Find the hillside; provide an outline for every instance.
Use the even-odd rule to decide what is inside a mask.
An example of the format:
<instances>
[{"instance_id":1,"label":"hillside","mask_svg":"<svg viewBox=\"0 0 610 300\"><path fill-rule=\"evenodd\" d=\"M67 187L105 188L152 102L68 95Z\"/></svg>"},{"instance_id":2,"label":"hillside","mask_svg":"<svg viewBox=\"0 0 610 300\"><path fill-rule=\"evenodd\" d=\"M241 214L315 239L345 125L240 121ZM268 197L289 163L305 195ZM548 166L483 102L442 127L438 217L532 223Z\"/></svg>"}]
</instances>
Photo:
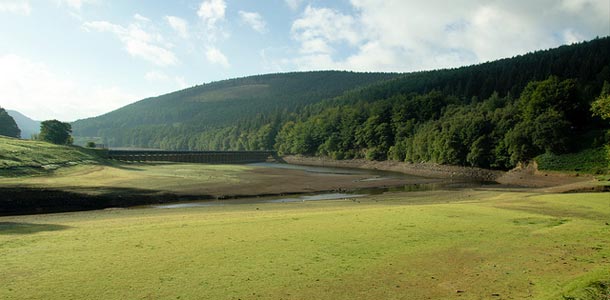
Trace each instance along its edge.
<instances>
[{"instance_id":1,"label":"hillside","mask_svg":"<svg viewBox=\"0 0 610 300\"><path fill-rule=\"evenodd\" d=\"M467 67L405 74L367 74L339 72L314 72L265 75L218 82L142 101L93 119L77 121L74 125L76 135L102 137L107 145L170 149L234 150L276 149L282 154L325 156L337 159L364 158L371 160L394 160L412 162L427 162L498 169L508 169L546 153L561 155L604 146L610 137L604 133L610 124L591 114L591 103L597 98L610 93L610 37L590 41ZM602 171L605 166L594 166Z\"/></svg>"},{"instance_id":2,"label":"hillside","mask_svg":"<svg viewBox=\"0 0 610 300\"><path fill-rule=\"evenodd\" d=\"M509 169L545 153L560 155L598 149L595 153L603 155L603 146L609 143L610 135L606 134L610 124L591 114L591 103L610 94L610 38L606 38L479 65L450 70L412 74L363 89L346 93L342 96L310 106L304 112L283 123L275 139L275 147L281 154L299 154L331 157L336 159L365 158L372 160L394 160L410 162L427 162L498 169ZM607 172L607 164L602 159L587 167L589 173Z\"/></svg>"},{"instance_id":3,"label":"hillside","mask_svg":"<svg viewBox=\"0 0 610 300\"><path fill-rule=\"evenodd\" d=\"M78 147L56 145L45 142L10 138L4 136L0 136L0 176L9 176L23 174L52 169L66 165L73 165L81 163L96 163L101 161L94 151Z\"/></svg>"},{"instance_id":4,"label":"hillside","mask_svg":"<svg viewBox=\"0 0 610 300\"><path fill-rule=\"evenodd\" d=\"M17 111L11 110L7 110L8 114L13 117L18 126L21 130L21 137L25 139L30 139L32 135L40 133L40 121L37 121L30 118Z\"/></svg>"},{"instance_id":5,"label":"hillside","mask_svg":"<svg viewBox=\"0 0 610 300\"><path fill-rule=\"evenodd\" d=\"M337 96L348 90L383 80L395 78L398 74L340 72L329 71L262 75L222 81L202 85L153 98L145 99L101 116L77 121L73 123L73 134L78 137L102 137L104 143L110 146L132 146L150 148L181 149L200 149L186 145L182 146L176 144L168 145L163 143L164 137L180 135L185 138L203 130L234 124L238 120L252 118L258 114L274 111L291 112L309 104Z\"/></svg>"},{"instance_id":6,"label":"hillside","mask_svg":"<svg viewBox=\"0 0 610 300\"><path fill-rule=\"evenodd\" d=\"M14 137L17 138L21 137L21 131L12 116L9 115L4 108L0 107L0 136Z\"/></svg>"}]
</instances>

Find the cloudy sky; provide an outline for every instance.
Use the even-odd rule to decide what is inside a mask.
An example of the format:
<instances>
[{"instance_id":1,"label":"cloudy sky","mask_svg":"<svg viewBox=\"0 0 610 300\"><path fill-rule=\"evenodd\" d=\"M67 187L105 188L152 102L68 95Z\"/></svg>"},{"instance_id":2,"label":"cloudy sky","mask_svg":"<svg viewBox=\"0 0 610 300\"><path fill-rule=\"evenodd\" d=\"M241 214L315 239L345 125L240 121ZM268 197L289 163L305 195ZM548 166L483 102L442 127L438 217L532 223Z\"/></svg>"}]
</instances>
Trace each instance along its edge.
<instances>
[{"instance_id":1,"label":"cloudy sky","mask_svg":"<svg viewBox=\"0 0 610 300\"><path fill-rule=\"evenodd\" d=\"M340 70L405 72L468 65L610 35L610 0L425 0L256 0L0 0L0 106L17 110L38 120L55 118L66 121L99 115L141 99L212 81L265 73L312 70Z\"/></svg>"}]
</instances>

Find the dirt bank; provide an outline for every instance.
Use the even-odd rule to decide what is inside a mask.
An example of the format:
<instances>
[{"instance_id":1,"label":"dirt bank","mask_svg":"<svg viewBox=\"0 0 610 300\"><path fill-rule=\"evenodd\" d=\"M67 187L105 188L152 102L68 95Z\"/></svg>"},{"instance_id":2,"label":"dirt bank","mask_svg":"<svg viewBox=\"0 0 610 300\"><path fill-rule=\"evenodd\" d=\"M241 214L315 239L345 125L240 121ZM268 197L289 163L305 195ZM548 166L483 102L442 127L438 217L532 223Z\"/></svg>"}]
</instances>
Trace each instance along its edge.
<instances>
[{"instance_id":1,"label":"dirt bank","mask_svg":"<svg viewBox=\"0 0 610 300\"><path fill-rule=\"evenodd\" d=\"M387 176L365 173L360 174L348 173L340 174L308 172L303 170L294 170L281 168L250 166L215 166L200 164L127 164L119 166L80 166L57 173L31 177L7 178L0 180L0 215L58 212L97 209L112 207L128 207L136 205L155 204L193 200L226 199L322 192L348 191L371 188L433 183L442 183L442 179L402 176Z\"/></svg>"},{"instance_id":2,"label":"dirt bank","mask_svg":"<svg viewBox=\"0 0 610 300\"><path fill-rule=\"evenodd\" d=\"M425 163L409 163L393 161L369 161L361 159L347 160L335 160L317 157L291 156L285 156L283 161L292 164L319 166L369 169L399 172L411 175L446 179L480 181L487 182L496 182L501 184L537 188L546 188L570 185L576 185L572 188L578 188L584 183L593 181L591 176L574 176L563 174L557 174L540 172L535 164L531 164L527 166L520 166L508 172L468 167L454 166Z\"/></svg>"}]
</instances>

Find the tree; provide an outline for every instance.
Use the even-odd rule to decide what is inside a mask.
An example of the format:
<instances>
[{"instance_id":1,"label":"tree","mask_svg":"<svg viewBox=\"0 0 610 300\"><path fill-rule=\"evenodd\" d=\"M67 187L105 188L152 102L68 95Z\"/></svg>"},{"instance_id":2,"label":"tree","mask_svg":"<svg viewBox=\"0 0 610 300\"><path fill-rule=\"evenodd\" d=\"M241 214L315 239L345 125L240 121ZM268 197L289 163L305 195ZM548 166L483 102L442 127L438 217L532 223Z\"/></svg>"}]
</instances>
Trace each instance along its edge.
<instances>
[{"instance_id":1,"label":"tree","mask_svg":"<svg viewBox=\"0 0 610 300\"><path fill-rule=\"evenodd\" d=\"M64 145L68 145L72 144L72 139L71 134L72 132L71 125L68 123L61 122L57 120L49 120L41 122L41 130L39 136L39 140L45 141L56 144Z\"/></svg>"},{"instance_id":2,"label":"tree","mask_svg":"<svg viewBox=\"0 0 610 300\"><path fill-rule=\"evenodd\" d=\"M20 130L17 125L15 121L5 110L5 109L0 107L0 135L8 136L9 137L20 138L21 131Z\"/></svg>"},{"instance_id":3,"label":"tree","mask_svg":"<svg viewBox=\"0 0 610 300\"><path fill-rule=\"evenodd\" d=\"M594 116L598 116L602 118L602 119L606 119L610 120L610 83L606 81L604 84L602 91L600 95L591 105L591 110Z\"/></svg>"}]
</instances>

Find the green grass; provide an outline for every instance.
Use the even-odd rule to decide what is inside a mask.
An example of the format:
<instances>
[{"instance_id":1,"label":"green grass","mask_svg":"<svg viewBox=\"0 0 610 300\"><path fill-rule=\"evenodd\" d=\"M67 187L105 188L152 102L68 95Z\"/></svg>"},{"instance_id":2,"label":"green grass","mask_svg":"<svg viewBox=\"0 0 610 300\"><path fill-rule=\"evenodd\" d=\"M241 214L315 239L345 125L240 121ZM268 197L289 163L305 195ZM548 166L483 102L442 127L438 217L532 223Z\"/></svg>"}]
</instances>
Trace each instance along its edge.
<instances>
[{"instance_id":1,"label":"green grass","mask_svg":"<svg viewBox=\"0 0 610 300\"><path fill-rule=\"evenodd\" d=\"M610 170L610 152L605 147L599 147L601 148L589 149L577 153L560 155L556 155L548 153L536 157L535 160L538 164L538 168L541 170L550 171L555 171L575 173L596 174L607 174Z\"/></svg>"},{"instance_id":2,"label":"green grass","mask_svg":"<svg viewBox=\"0 0 610 300\"><path fill-rule=\"evenodd\" d=\"M168 163L158 164L127 164L105 165L80 165L56 170L52 173L44 176L12 177L0 178L0 186L9 187L20 187L47 188L65 190L90 190L94 192L101 192L107 189L139 189L163 191L177 193L200 193L202 189L209 187L224 186L241 182L247 171L252 169L252 167L241 165L176 164Z\"/></svg>"},{"instance_id":3,"label":"green grass","mask_svg":"<svg viewBox=\"0 0 610 300\"><path fill-rule=\"evenodd\" d=\"M0 176L27 174L40 170L56 168L60 166L84 163L95 163L101 160L94 150L91 150L73 146L64 146L38 141L17 139L0 136Z\"/></svg>"},{"instance_id":4,"label":"green grass","mask_svg":"<svg viewBox=\"0 0 610 300\"><path fill-rule=\"evenodd\" d=\"M327 201L281 204L260 204L168 210L119 210L0 218L0 299L453 299L595 299L595 294L608 298L604 285L610 278L610 199L607 194L535 194L531 193L463 190L389 194L363 198L358 201Z\"/></svg>"}]
</instances>

